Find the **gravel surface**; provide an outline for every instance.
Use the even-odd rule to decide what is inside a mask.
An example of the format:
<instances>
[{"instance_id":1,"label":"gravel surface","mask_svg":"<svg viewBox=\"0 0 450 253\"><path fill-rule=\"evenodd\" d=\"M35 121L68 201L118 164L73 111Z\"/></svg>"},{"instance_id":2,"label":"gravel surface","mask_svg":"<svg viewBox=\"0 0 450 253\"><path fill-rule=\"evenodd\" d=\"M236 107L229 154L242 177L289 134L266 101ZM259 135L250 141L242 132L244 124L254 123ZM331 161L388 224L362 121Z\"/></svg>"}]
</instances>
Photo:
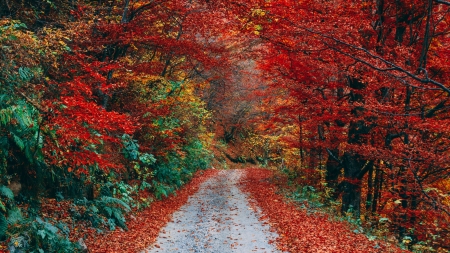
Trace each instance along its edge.
<instances>
[{"instance_id":1,"label":"gravel surface","mask_svg":"<svg viewBox=\"0 0 450 253\"><path fill-rule=\"evenodd\" d=\"M257 252L278 252L275 246L268 242L275 239L277 235L271 232L269 226L258 220L259 211L251 209L246 196L237 186L243 170L226 170L218 172L218 175L204 182L197 193L190 197L187 204L178 211L174 213L172 221L163 228L154 244L144 252L160 253L165 252L180 252L184 253L205 252L223 253L234 252L250 253Z\"/></svg>"}]
</instances>

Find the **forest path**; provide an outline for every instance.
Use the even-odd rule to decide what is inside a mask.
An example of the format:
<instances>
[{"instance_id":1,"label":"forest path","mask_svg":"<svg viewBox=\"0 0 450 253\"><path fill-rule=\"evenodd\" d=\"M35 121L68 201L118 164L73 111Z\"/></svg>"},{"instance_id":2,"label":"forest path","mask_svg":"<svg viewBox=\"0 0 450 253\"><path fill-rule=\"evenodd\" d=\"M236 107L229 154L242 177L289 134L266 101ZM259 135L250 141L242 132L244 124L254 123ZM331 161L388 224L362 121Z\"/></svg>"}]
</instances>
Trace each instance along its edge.
<instances>
[{"instance_id":1,"label":"forest path","mask_svg":"<svg viewBox=\"0 0 450 253\"><path fill-rule=\"evenodd\" d=\"M277 235L271 232L269 226L258 220L259 212L250 207L246 194L241 191L238 186L239 180L243 173L243 170L224 170L203 183L197 193L190 197L186 205L173 214L173 219L161 231L155 243L148 249L144 251L153 253L172 252L194 253L201 252L219 252L223 253L234 252L277 252L276 247L268 242L275 240Z\"/></svg>"}]
</instances>

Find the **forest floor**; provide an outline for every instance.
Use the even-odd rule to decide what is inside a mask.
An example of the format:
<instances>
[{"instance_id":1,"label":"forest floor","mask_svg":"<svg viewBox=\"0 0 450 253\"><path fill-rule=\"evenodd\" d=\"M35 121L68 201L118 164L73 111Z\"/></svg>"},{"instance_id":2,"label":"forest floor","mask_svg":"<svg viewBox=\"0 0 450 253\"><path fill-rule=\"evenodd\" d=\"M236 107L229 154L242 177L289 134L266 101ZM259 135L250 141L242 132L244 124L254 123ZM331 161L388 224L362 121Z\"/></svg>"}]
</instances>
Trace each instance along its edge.
<instances>
[{"instance_id":1,"label":"forest floor","mask_svg":"<svg viewBox=\"0 0 450 253\"><path fill-rule=\"evenodd\" d=\"M294 203L287 203L285 198L277 193L277 186L272 182L273 176L272 171L265 169L236 169L234 170L222 170L201 184L197 193L190 197L186 205L172 215L172 219L160 232L155 242L143 252L155 253L170 252L312 252L403 252L399 249L382 241L369 240L363 233L355 233L347 223L334 221L324 214L307 214L307 211L299 208Z\"/></svg>"},{"instance_id":2,"label":"forest floor","mask_svg":"<svg viewBox=\"0 0 450 253\"><path fill-rule=\"evenodd\" d=\"M172 221L161 231L155 243L146 252L154 253L171 252L220 252L224 253L233 252L277 252L275 245L269 243L276 239L277 235L270 231L270 226L258 219L259 215L258 208L250 206L246 195L238 188L244 170L223 170L202 184L199 191L189 199L188 203L178 211L174 213Z\"/></svg>"},{"instance_id":3,"label":"forest floor","mask_svg":"<svg viewBox=\"0 0 450 253\"><path fill-rule=\"evenodd\" d=\"M273 231L281 236L276 238L275 243L278 249L289 252L403 252L408 252L397 247L387 242L368 237L362 232L357 229L351 224L345 221L337 221L336 217L321 211L311 211L306 205L289 200L280 193L282 188L286 186L284 181L278 182L274 176L274 171L265 169L255 168L245 169L245 176L241 182L243 191L250 196L252 206L256 206L262 210L262 220L270 225Z\"/></svg>"},{"instance_id":4,"label":"forest floor","mask_svg":"<svg viewBox=\"0 0 450 253\"><path fill-rule=\"evenodd\" d=\"M191 181L179 189L176 194L154 202L147 208L129 215L127 219L128 230L117 229L113 231L101 233L81 222L71 231L70 240L76 241L83 237L89 253L122 252L173 252L188 253L219 252L223 253L234 252L358 252L405 252L387 242L370 239L346 222L340 222L324 212L312 212L289 200L281 193L283 186L278 174L274 174L273 170L257 168L222 170L212 169L197 172ZM55 216L68 218L69 202L58 202L49 199L43 208L46 212L43 217Z\"/></svg>"}]
</instances>

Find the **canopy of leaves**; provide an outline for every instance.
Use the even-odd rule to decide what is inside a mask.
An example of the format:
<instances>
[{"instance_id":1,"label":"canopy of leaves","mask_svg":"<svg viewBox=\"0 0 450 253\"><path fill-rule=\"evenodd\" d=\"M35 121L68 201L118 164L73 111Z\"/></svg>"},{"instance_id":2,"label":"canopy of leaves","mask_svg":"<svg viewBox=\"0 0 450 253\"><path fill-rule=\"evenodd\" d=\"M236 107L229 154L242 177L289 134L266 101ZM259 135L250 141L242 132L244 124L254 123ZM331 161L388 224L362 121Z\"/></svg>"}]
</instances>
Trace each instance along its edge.
<instances>
[{"instance_id":1,"label":"canopy of leaves","mask_svg":"<svg viewBox=\"0 0 450 253\"><path fill-rule=\"evenodd\" d=\"M311 186L327 195L327 201L336 205L343 214L352 213L354 218L374 227L386 219L399 242L408 237L406 248L422 247L448 250L450 213L449 106L450 82L449 2L441 0L327 1L212 1L156 0L150 1L25 0L21 1L0 1L0 171L0 239L21 251L44 245L42 239L53 238L45 250L66 246L71 250L75 249L62 228L54 229L55 221L40 219L39 201L46 198L73 201L73 219L83 220L100 229L126 228L124 217L128 211L150 205L150 198L138 198L144 192L158 199L167 197L189 181L197 170L208 168L212 162L249 162L276 167L288 172L294 184ZM42 220L33 228L30 221Z\"/></svg>"}]
</instances>

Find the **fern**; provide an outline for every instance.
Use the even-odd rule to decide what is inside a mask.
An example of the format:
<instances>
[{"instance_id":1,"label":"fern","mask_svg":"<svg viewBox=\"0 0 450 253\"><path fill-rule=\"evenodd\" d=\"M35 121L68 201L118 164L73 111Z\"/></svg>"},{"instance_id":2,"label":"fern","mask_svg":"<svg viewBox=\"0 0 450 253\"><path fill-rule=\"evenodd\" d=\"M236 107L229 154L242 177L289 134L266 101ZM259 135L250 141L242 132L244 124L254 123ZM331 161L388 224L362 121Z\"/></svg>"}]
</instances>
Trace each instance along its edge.
<instances>
[{"instance_id":1,"label":"fern","mask_svg":"<svg viewBox=\"0 0 450 253\"><path fill-rule=\"evenodd\" d=\"M14 207L9 210L8 209L8 214L7 223L10 225L16 224L22 221L23 219L22 213L18 207Z\"/></svg>"},{"instance_id":2,"label":"fern","mask_svg":"<svg viewBox=\"0 0 450 253\"><path fill-rule=\"evenodd\" d=\"M116 224L114 220L115 219L109 218L107 221L108 226L109 224L109 228L112 232L112 230L115 230Z\"/></svg>"},{"instance_id":3,"label":"fern","mask_svg":"<svg viewBox=\"0 0 450 253\"><path fill-rule=\"evenodd\" d=\"M21 150L23 151L25 147L25 145L21 138L14 134L12 134L14 141L16 144L20 149Z\"/></svg>"},{"instance_id":4,"label":"fern","mask_svg":"<svg viewBox=\"0 0 450 253\"><path fill-rule=\"evenodd\" d=\"M107 225L108 224L110 228L110 229L117 224L117 225L126 230L128 229L125 223L125 219L123 215L124 210L126 212L132 211L129 205L123 201L114 197L102 196L101 199L96 201L96 206L100 209L102 210L103 215L107 217L108 219ZM109 220L113 219L114 223L113 223Z\"/></svg>"},{"instance_id":5,"label":"fern","mask_svg":"<svg viewBox=\"0 0 450 253\"><path fill-rule=\"evenodd\" d=\"M113 212L112 208L111 208L107 206L105 206L104 209L108 216L109 217L111 217Z\"/></svg>"},{"instance_id":6,"label":"fern","mask_svg":"<svg viewBox=\"0 0 450 253\"><path fill-rule=\"evenodd\" d=\"M6 217L2 214L0 214L0 239L2 239L6 234L7 229L8 225Z\"/></svg>"},{"instance_id":7,"label":"fern","mask_svg":"<svg viewBox=\"0 0 450 253\"><path fill-rule=\"evenodd\" d=\"M19 123L22 129L27 129L30 125L34 123L33 121L33 117L36 113L35 109L32 107L28 106L24 101L17 102L19 106L14 106L13 109L14 115L17 120Z\"/></svg>"},{"instance_id":8,"label":"fern","mask_svg":"<svg viewBox=\"0 0 450 253\"><path fill-rule=\"evenodd\" d=\"M24 81L27 82L31 80L34 76L34 75L29 68L25 67L20 67L18 71L19 73L20 78Z\"/></svg>"},{"instance_id":9,"label":"fern","mask_svg":"<svg viewBox=\"0 0 450 253\"><path fill-rule=\"evenodd\" d=\"M3 185L1 185L0 188L0 195L5 197L11 200L14 199L14 195L12 191L7 187Z\"/></svg>"},{"instance_id":10,"label":"fern","mask_svg":"<svg viewBox=\"0 0 450 253\"><path fill-rule=\"evenodd\" d=\"M125 223L125 218L123 216L121 211L117 209L116 208L113 212L114 218L118 225L123 228L127 230L127 227Z\"/></svg>"},{"instance_id":11,"label":"fern","mask_svg":"<svg viewBox=\"0 0 450 253\"><path fill-rule=\"evenodd\" d=\"M89 201L85 198L83 199L75 200L74 203L78 205L82 205L87 207L85 213L78 218L82 218L91 222L92 226L97 227L100 225L105 225L109 226L110 230L114 230L115 226L119 226L127 231L127 227L125 223L124 213L131 211L130 207L127 203L122 200L112 197L106 196L102 196L101 198L93 201Z\"/></svg>"},{"instance_id":12,"label":"fern","mask_svg":"<svg viewBox=\"0 0 450 253\"><path fill-rule=\"evenodd\" d=\"M100 195L102 196L111 197L112 195L110 188L111 185L112 187L112 183L108 182L108 183L102 186L101 185L100 191Z\"/></svg>"},{"instance_id":13,"label":"fern","mask_svg":"<svg viewBox=\"0 0 450 253\"><path fill-rule=\"evenodd\" d=\"M101 199L102 203L103 201L105 205L118 205L124 207L127 212L132 210L128 204L121 200L113 197L102 196Z\"/></svg>"},{"instance_id":14,"label":"fern","mask_svg":"<svg viewBox=\"0 0 450 253\"><path fill-rule=\"evenodd\" d=\"M9 124L11 120L12 116L12 110L10 108L0 109L0 121L1 125L5 126Z\"/></svg>"}]
</instances>

